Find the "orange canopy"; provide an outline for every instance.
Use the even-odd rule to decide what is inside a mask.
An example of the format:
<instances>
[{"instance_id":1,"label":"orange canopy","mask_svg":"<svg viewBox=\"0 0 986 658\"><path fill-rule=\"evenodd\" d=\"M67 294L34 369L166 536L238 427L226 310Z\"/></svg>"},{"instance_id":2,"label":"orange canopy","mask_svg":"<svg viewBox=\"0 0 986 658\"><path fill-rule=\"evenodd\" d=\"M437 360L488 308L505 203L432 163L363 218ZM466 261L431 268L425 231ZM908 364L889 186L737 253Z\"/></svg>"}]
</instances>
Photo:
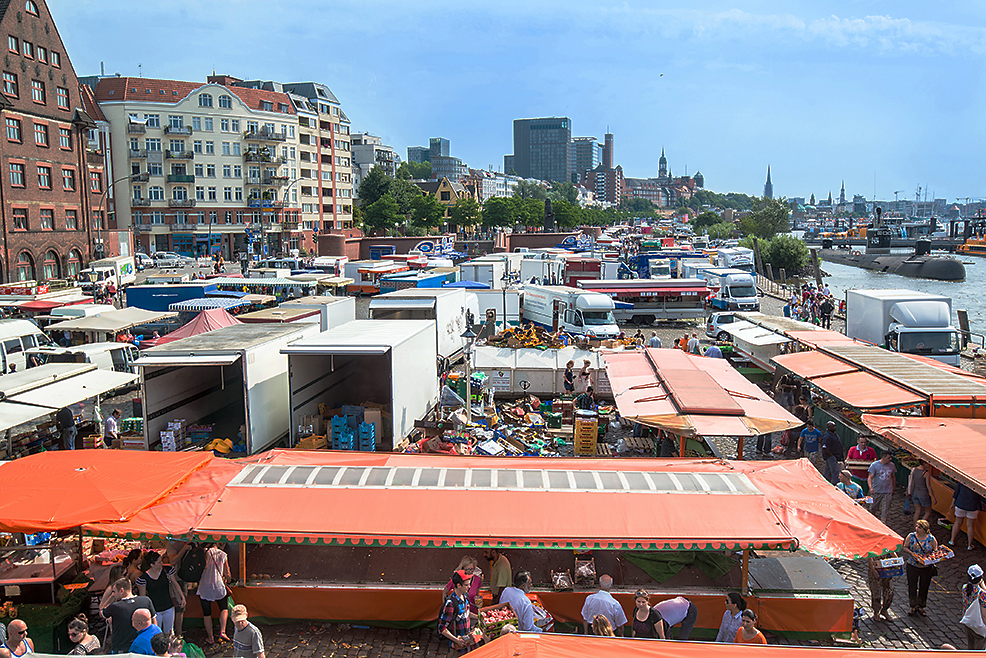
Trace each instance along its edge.
<instances>
[{"instance_id":1,"label":"orange canopy","mask_svg":"<svg viewBox=\"0 0 986 658\"><path fill-rule=\"evenodd\" d=\"M41 453L0 464L0 531L29 533L77 528L87 523L124 521L163 497L197 470L214 458L206 453L173 453L106 450L77 450Z\"/></svg>"},{"instance_id":2,"label":"orange canopy","mask_svg":"<svg viewBox=\"0 0 986 658\"><path fill-rule=\"evenodd\" d=\"M210 463L158 503L137 514L130 522L86 526L95 533L140 537L187 536L226 541L414 546L494 546L646 550L790 548L800 546L820 555L849 558L896 549L901 538L821 478L807 462L728 462L719 460L593 459L525 458L520 461L501 458L316 451L274 451L244 460Z\"/></svg>"},{"instance_id":3,"label":"orange canopy","mask_svg":"<svg viewBox=\"0 0 986 658\"><path fill-rule=\"evenodd\" d=\"M495 639L479 647L470 654L474 658L570 658L574 656L589 656L597 658L747 658L751 656L781 658L818 658L820 654L834 658L877 658L893 653L894 658L927 658L929 651L899 650L888 652L884 650L849 648L827 648L771 645L765 646L702 642L690 642L577 635L512 633ZM953 652L949 655L957 655L961 652Z\"/></svg>"},{"instance_id":4,"label":"orange canopy","mask_svg":"<svg viewBox=\"0 0 986 658\"><path fill-rule=\"evenodd\" d=\"M933 417L901 417L865 414L862 418L863 423L873 431L932 464L981 495L986 497L986 420Z\"/></svg>"},{"instance_id":5,"label":"orange canopy","mask_svg":"<svg viewBox=\"0 0 986 658\"><path fill-rule=\"evenodd\" d=\"M672 349L647 349L643 351L605 353L606 369L620 415L630 420L685 436L755 436L799 426L803 423L774 402L758 387L733 368L726 360L696 356Z\"/></svg>"}]
</instances>

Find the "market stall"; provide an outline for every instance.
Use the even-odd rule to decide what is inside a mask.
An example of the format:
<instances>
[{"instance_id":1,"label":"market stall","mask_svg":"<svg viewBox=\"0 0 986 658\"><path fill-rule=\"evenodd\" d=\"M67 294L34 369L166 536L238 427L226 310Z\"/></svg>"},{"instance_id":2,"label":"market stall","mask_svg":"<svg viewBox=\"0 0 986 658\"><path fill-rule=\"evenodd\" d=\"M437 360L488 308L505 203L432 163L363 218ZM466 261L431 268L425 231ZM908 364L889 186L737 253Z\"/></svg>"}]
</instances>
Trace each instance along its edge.
<instances>
[{"instance_id":1,"label":"market stall","mask_svg":"<svg viewBox=\"0 0 986 658\"><path fill-rule=\"evenodd\" d=\"M150 311L139 308L128 307L121 309L102 312L96 315L81 317L52 324L47 327L46 331L63 331L83 334L93 342L102 342L113 341L117 334L141 326L159 322L166 319L177 317L177 312L166 312Z\"/></svg>"},{"instance_id":2,"label":"market stall","mask_svg":"<svg viewBox=\"0 0 986 658\"><path fill-rule=\"evenodd\" d=\"M252 278L220 277L211 279L210 283L214 284L221 290L238 291L273 296L277 299L295 298L304 296L317 294L318 281L300 281L284 277Z\"/></svg>"},{"instance_id":3,"label":"market stall","mask_svg":"<svg viewBox=\"0 0 986 658\"><path fill-rule=\"evenodd\" d=\"M204 333L239 323L241 322L220 307L201 311L189 322L178 329L156 339L145 339L140 342L141 349L148 348Z\"/></svg>"}]
</instances>

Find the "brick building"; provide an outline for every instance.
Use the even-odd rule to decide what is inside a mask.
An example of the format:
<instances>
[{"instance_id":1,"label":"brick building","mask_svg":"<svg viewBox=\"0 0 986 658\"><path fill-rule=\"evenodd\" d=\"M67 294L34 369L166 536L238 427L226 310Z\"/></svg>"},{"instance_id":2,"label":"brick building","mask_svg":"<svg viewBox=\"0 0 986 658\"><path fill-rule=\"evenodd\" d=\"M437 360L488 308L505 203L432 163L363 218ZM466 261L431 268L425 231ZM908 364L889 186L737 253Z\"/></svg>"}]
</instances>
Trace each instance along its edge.
<instances>
[{"instance_id":1,"label":"brick building","mask_svg":"<svg viewBox=\"0 0 986 658\"><path fill-rule=\"evenodd\" d=\"M0 0L0 24L7 46L3 62L3 86L0 95L0 112L3 116L6 139L0 140L0 231L4 240L0 259L0 276L4 282L55 279L75 275L91 257L100 255L103 242L94 244L96 227L105 232L99 238L106 240L104 215L97 215L105 183L98 140L90 146L90 133L97 126L84 110L78 80L44 0Z\"/></svg>"}]
</instances>

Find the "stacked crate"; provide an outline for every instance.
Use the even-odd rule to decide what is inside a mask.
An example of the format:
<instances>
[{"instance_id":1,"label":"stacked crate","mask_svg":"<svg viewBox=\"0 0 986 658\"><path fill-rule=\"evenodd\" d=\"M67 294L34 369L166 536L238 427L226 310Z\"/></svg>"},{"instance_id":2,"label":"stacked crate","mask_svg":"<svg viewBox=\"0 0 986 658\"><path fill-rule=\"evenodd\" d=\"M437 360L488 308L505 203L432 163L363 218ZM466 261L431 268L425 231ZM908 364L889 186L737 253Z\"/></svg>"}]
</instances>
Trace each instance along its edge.
<instances>
[{"instance_id":1,"label":"stacked crate","mask_svg":"<svg viewBox=\"0 0 986 658\"><path fill-rule=\"evenodd\" d=\"M347 416L332 416L331 423L331 441L333 450L355 450L355 435L352 429L347 426Z\"/></svg>"},{"instance_id":2,"label":"stacked crate","mask_svg":"<svg viewBox=\"0 0 986 658\"><path fill-rule=\"evenodd\" d=\"M574 451L576 455L583 456L595 456L597 452L598 434L598 418L594 412L584 411L580 410L575 416L574 437Z\"/></svg>"},{"instance_id":3,"label":"stacked crate","mask_svg":"<svg viewBox=\"0 0 986 658\"><path fill-rule=\"evenodd\" d=\"M358 450L371 452L375 450L376 443L375 430L375 424L364 422L359 425L358 432Z\"/></svg>"}]
</instances>

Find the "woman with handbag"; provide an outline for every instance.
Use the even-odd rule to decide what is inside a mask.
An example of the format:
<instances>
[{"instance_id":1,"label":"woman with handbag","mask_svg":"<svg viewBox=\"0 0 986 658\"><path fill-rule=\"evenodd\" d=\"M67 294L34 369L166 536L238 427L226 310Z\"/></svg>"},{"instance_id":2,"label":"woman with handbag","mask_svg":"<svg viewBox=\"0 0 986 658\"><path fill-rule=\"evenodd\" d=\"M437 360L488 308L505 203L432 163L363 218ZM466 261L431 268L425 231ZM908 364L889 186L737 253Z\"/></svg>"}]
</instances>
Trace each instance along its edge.
<instances>
[{"instance_id":1,"label":"woman with handbag","mask_svg":"<svg viewBox=\"0 0 986 658\"><path fill-rule=\"evenodd\" d=\"M174 628L175 606L172 595L173 591L177 591L178 587L175 575L176 569L172 566L166 571L164 565L162 555L156 551L151 550L144 554L141 565L141 573L136 582L139 594L151 598L157 617L157 624L163 633L172 633Z\"/></svg>"},{"instance_id":2,"label":"woman with handbag","mask_svg":"<svg viewBox=\"0 0 986 658\"><path fill-rule=\"evenodd\" d=\"M224 551L211 543L206 549L206 563L197 590L197 594L201 600L204 623L208 644L215 644L211 615L212 602L217 602L220 611L219 618L219 637L221 641L230 641L225 631L229 613L228 606L229 596L225 583L231 579L227 556Z\"/></svg>"},{"instance_id":3,"label":"woman with handbag","mask_svg":"<svg viewBox=\"0 0 986 658\"><path fill-rule=\"evenodd\" d=\"M967 640L967 650L974 651L982 651L986 646L986 624L984 620L986 608L986 588L983 584L983 569L978 565L974 564L967 569L968 579L962 588L962 597L964 613L960 623L964 626Z\"/></svg>"},{"instance_id":4,"label":"woman with handbag","mask_svg":"<svg viewBox=\"0 0 986 658\"><path fill-rule=\"evenodd\" d=\"M908 614L913 615L927 616L926 609L928 591L931 581L937 570L934 565L925 565L920 557L933 553L938 547L937 541L930 531L930 524L925 519L919 519L915 525L915 531L907 535L904 541L902 549L906 556L906 571L910 608Z\"/></svg>"}]
</instances>

